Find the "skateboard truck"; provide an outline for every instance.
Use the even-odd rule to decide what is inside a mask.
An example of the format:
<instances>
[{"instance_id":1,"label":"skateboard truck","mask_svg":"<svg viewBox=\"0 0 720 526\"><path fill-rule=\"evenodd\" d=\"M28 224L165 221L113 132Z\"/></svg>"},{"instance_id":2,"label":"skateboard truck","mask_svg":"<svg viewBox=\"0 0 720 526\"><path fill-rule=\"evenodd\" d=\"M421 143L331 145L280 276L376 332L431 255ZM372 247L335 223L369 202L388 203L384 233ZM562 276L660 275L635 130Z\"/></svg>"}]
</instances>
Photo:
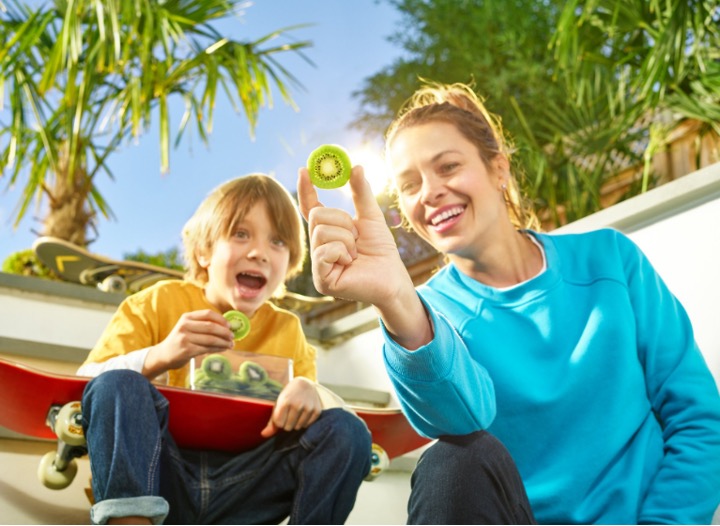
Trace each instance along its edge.
<instances>
[{"instance_id":1,"label":"skateboard truck","mask_svg":"<svg viewBox=\"0 0 720 526\"><path fill-rule=\"evenodd\" d=\"M127 291L127 284L125 280L122 276L112 273L101 279L97 277L110 272L115 272L119 269L117 265L108 265L90 269L85 269L80 273L79 277L81 284L96 284L97 288L105 292L111 292L122 293Z\"/></svg>"},{"instance_id":2,"label":"skateboard truck","mask_svg":"<svg viewBox=\"0 0 720 526\"><path fill-rule=\"evenodd\" d=\"M82 415L80 402L72 402L61 406L57 405L51 407L47 416L46 423L54 432L58 438L58 446L56 451L50 451L43 456L38 467L38 477L42 484L51 489L63 489L70 485L77 472L77 463L75 459L88 453L81 422Z\"/></svg>"}]
</instances>

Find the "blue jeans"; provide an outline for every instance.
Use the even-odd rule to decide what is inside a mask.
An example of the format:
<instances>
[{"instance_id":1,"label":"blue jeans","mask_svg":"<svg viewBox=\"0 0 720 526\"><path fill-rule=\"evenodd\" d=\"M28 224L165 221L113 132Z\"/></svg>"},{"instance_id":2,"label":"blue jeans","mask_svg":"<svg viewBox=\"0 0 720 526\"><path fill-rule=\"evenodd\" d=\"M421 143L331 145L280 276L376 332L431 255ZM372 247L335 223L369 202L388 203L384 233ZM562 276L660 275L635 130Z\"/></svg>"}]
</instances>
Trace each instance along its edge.
<instances>
[{"instance_id":1,"label":"blue jeans","mask_svg":"<svg viewBox=\"0 0 720 526\"><path fill-rule=\"evenodd\" d=\"M303 431L278 434L253 450L238 454L179 449L168 431L168 402L145 377L128 369L105 372L92 380L86 388L82 399L83 423L89 451L93 493L96 501L91 510L91 522L102 525L111 517L141 516L150 518L156 525L166 521L173 524L276 524L288 517L291 524L343 524L352 509L359 487L370 468L371 437L363 421L349 412L339 409L326 410L316 422Z\"/></svg>"},{"instance_id":2,"label":"blue jeans","mask_svg":"<svg viewBox=\"0 0 720 526\"><path fill-rule=\"evenodd\" d=\"M521 477L512 458L500 441L484 430L462 436L443 436L422 454L413 473L411 481L411 493L408 506L408 524L534 524L534 518Z\"/></svg>"}]
</instances>

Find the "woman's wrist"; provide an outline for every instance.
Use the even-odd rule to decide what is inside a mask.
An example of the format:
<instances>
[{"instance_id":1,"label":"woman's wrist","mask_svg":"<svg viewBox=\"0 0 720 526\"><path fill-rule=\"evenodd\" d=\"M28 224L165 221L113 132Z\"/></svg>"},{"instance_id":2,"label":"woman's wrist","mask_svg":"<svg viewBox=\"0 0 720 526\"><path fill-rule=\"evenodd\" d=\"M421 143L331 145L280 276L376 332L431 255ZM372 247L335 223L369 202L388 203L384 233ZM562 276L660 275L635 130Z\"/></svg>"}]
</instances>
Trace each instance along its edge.
<instances>
[{"instance_id":1,"label":"woman's wrist","mask_svg":"<svg viewBox=\"0 0 720 526\"><path fill-rule=\"evenodd\" d=\"M424 305L413 286L410 291L399 295L392 301L385 305L376 307L388 333L397 344L409 350L415 350L429 343L434 338L434 329L428 313Z\"/></svg>"}]
</instances>

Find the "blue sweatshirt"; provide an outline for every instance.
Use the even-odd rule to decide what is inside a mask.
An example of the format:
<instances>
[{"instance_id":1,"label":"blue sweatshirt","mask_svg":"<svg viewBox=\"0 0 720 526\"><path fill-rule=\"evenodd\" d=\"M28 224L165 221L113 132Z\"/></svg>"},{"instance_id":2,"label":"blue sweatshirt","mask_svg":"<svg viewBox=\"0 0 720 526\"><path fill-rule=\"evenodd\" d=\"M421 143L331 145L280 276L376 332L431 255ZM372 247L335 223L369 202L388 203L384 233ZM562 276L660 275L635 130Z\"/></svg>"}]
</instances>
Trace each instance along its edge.
<instances>
[{"instance_id":1,"label":"blue sweatshirt","mask_svg":"<svg viewBox=\"0 0 720 526\"><path fill-rule=\"evenodd\" d=\"M536 517L540 523L709 523L720 500L720 395L694 339L691 323L684 309L636 245L620 232L605 229L586 234L550 235L531 232L545 249L547 270L519 286L504 290L488 287L464 275L451 263L418 289L434 325L434 340L412 353L396 344L385 331L384 360L402 406L413 426L428 438L487 429L504 443L516 461Z\"/></svg>"}]
</instances>

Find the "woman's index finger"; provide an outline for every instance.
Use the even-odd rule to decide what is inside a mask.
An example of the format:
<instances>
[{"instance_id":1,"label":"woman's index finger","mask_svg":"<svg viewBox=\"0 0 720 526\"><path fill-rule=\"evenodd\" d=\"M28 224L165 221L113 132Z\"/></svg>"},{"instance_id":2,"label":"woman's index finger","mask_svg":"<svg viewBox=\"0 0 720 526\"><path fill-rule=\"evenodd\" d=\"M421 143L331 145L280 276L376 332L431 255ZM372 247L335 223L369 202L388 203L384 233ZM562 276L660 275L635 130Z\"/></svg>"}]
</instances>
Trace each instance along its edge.
<instances>
[{"instance_id":1,"label":"woman's index finger","mask_svg":"<svg viewBox=\"0 0 720 526\"><path fill-rule=\"evenodd\" d=\"M311 182L307 168L304 167L299 169L297 187L298 203L300 211L307 222L308 220L311 209L324 205L319 201L316 188Z\"/></svg>"}]
</instances>

